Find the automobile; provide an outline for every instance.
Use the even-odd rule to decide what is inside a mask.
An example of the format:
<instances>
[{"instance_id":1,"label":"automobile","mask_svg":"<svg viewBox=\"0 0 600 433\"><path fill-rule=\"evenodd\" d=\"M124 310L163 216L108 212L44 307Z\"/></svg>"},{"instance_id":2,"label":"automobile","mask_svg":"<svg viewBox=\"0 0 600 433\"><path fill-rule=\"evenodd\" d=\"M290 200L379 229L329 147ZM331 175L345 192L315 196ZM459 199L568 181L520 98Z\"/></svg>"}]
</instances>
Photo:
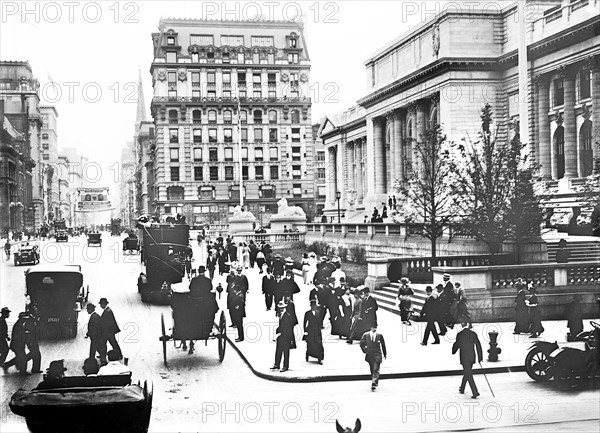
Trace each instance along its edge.
<instances>
[{"instance_id":1,"label":"automobile","mask_svg":"<svg viewBox=\"0 0 600 433\"><path fill-rule=\"evenodd\" d=\"M68 232L65 230L58 230L55 235L55 238L56 242L63 241L68 242Z\"/></svg>"},{"instance_id":2,"label":"automobile","mask_svg":"<svg viewBox=\"0 0 600 433\"><path fill-rule=\"evenodd\" d=\"M14 255L14 265L18 266L22 264L31 264L35 265L40 262L40 258L38 249L37 245L25 245L20 248Z\"/></svg>"},{"instance_id":3,"label":"automobile","mask_svg":"<svg viewBox=\"0 0 600 433\"><path fill-rule=\"evenodd\" d=\"M65 432L147 432L151 417L153 394L153 384L150 379L132 383L130 374L95 376L65 376L60 387L47 389L19 390L14 393L9 403L9 407L14 414L25 417L28 429L32 432L60 431Z\"/></svg>"},{"instance_id":4,"label":"automobile","mask_svg":"<svg viewBox=\"0 0 600 433\"><path fill-rule=\"evenodd\" d=\"M34 268L30 268L25 272L26 294L30 309L36 311L36 315L39 320L38 324L39 338L46 339L74 338L77 334L78 315L87 302L89 295L89 286L84 289L83 276L80 265L41 265Z\"/></svg>"},{"instance_id":5,"label":"automobile","mask_svg":"<svg viewBox=\"0 0 600 433\"><path fill-rule=\"evenodd\" d=\"M597 377L600 372L600 350L598 344L600 337L600 323L590 321L593 330L581 332L571 342L556 342L536 341L531 347L526 357L525 364L526 371L530 378L539 382L545 382L554 378L559 386L572 388L580 386L583 382Z\"/></svg>"},{"instance_id":6,"label":"automobile","mask_svg":"<svg viewBox=\"0 0 600 433\"><path fill-rule=\"evenodd\" d=\"M102 244L101 233L97 231L92 231L87 233L87 244L88 246L93 245L97 245L101 247Z\"/></svg>"}]
</instances>

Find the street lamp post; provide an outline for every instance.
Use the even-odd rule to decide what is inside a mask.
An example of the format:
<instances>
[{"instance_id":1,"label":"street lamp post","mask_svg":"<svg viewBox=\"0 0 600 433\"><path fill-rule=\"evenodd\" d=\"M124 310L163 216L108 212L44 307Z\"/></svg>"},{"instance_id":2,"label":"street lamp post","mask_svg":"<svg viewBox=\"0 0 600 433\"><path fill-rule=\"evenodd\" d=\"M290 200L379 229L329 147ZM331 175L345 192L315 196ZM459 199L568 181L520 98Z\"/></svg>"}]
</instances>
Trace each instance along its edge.
<instances>
[{"instance_id":1,"label":"street lamp post","mask_svg":"<svg viewBox=\"0 0 600 433\"><path fill-rule=\"evenodd\" d=\"M341 193L340 191L336 191L335 198L336 196L338 211L338 223L341 223L340 214L340 203Z\"/></svg>"}]
</instances>

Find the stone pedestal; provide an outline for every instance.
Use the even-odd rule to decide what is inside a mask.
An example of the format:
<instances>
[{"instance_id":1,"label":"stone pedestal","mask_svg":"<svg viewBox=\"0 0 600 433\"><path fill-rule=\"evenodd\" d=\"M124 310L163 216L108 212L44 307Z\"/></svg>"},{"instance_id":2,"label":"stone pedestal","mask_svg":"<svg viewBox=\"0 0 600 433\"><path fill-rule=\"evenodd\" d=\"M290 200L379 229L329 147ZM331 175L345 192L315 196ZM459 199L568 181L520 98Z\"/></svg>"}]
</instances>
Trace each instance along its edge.
<instances>
[{"instance_id":1,"label":"stone pedestal","mask_svg":"<svg viewBox=\"0 0 600 433\"><path fill-rule=\"evenodd\" d=\"M301 232L306 232L306 217L298 216L287 216L273 215L270 220L272 233L284 233L284 226L291 231L296 231L297 228Z\"/></svg>"},{"instance_id":2,"label":"stone pedestal","mask_svg":"<svg viewBox=\"0 0 600 433\"><path fill-rule=\"evenodd\" d=\"M368 275L365 280L365 285L371 290L375 290L380 288L390 283L390 281L387 276L389 263L387 258L371 258L367 260L368 268Z\"/></svg>"},{"instance_id":3,"label":"stone pedestal","mask_svg":"<svg viewBox=\"0 0 600 433\"><path fill-rule=\"evenodd\" d=\"M249 220L233 219L229 219L229 234L244 233L254 233L253 229L252 224L258 220Z\"/></svg>"}]
</instances>

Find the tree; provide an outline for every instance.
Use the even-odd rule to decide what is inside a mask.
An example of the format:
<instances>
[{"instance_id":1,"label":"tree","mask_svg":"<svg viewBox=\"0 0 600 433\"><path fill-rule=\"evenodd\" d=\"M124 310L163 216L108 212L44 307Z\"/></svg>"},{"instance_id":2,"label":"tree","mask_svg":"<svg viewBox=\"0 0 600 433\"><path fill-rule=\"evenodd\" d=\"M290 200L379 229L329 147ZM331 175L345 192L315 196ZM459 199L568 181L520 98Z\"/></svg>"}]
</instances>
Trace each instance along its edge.
<instances>
[{"instance_id":1,"label":"tree","mask_svg":"<svg viewBox=\"0 0 600 433\"><path fill-rule=\"evenodd\" d=\"M493 132L491 126L493 122L491 105L487 104L481 110L481 127L476 141L464 140L457 147L461 157L456 164L455 169L458 175L457 180L457 190L461 198L461 205L463 221L469 232L477 239L486 243L491 253L495 254L500 250L500 246L511 234L511 220L507 217L510 213L518 169L525 161L522 160L520 143L514 139L508 146L498 140L497 127Z\"/></svg>"},{"instance_id":2,"label":"tree","mask_svg":"<svg viewBox=\"0 0 600 433\"><path fill-rule=\"evenodd\" d=\"M457 204L455 186L454 166L449 144L439 125L434 125L423 133L415 147L415 158L406 165L407 183L396 182L395 188L400 197L400 208L403 213L396 216L401 222L423 224L423 235L431 241L431 255L435 259L437 255L436 251L437 241L443 234L444 227L448 225L453 220L457 213Z\"/></svg>"}]
</instances>

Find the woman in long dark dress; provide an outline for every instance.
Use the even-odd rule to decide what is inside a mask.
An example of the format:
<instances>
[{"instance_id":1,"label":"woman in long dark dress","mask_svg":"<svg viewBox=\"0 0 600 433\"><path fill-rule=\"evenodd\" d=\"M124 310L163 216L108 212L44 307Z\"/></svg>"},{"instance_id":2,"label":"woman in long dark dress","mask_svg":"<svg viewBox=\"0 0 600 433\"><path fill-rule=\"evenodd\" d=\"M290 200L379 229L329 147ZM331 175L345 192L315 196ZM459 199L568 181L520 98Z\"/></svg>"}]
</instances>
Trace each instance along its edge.
<instances>
[{"instance_id":1,"label":"woman in long dark dress","mask_svg":"<svg viewBox=\"0 0 600 433\"><path fill-rule=\"evenodd\" d=\"M531 337L534 338L538 337L540 334L544 332L544 329L541 322L541 312L538 304L538 300L535 289L533 286L530 290L532 294L531 295L528 300L529 311L530 321L530 327Z\"/></svg>"},{"instance_id":2,"label":"woman in long dark dress","mask_svg":"<svg viewBox=\"0 0 600 433\"><path fill-rule=\"evenodd\" d=\"M321 320L317 306L317 302L315 298L310 301L311 309L305 313L303 324L304 330L304 336L303 338L307 344L306 354L305 358L307 362L310 357L317 358L319 364L322 364L322 360L324 359L324 351L322 339L321 324Z\"/></svg>"},{"instance_id":3,"label":"woman in long dark dress","mask_svg":"<svg viewBox=\"0 0 600 433\"><path fill-rule=\"evenodd\" d=\"M350 294L350 289L346 286L344 294L340 297L339 308L338 323L339 321L339 334L340 338L344 337L347 338L350 334L350 329L352 321L352 298Z\"/></svg>"},{"instance_id":4,"label":"woman in long dark dress","mask_svg":"<svg viewBox=\"0 0 600 433\"><path fill-rule=\"evenodd\" d=\"M526 299L525 284L519 281L515 285L518 291L515 301L516 305L516 318L514 334L517 334L529 332L529 324L530 320L529 315L529 310L527 306Z\"/></svg>"},{"instance_id":5,"label":"woman in long dark dress","mask_svg":"<svg viewBox=\"0 0 600 433\"><path fill-rule=\"evenodd\" d=\"M464 289L458 281L455 284L457 308L456 319L457 317L457 323L467 323L471 325L472 321L468 306L466 294Z\"/></svg>"},{"instance_id":6,"label":"woman in long dark dress","mask_svg":"<svg viewBox=\"0 0 600 433\"><path fill-rule=\"evenodd\" d=\"M567 325L569 329L569 334L570 340L574 339L579 333L583 332L583 324L581 307L580 302L580 295L574 295L573 298L566 308Z\"/></svg>"},{"instance_id":7,"label":"woman in long dark dress","mask_svg":"<svg viewBox=\"0 0 600 433\"><path fill-rule=\"evenodd\" d=\"M352 313L350 335L348 336L347 343L352 344L354 340L359 341L364 333L364 326L362 323L364 314L362 306L363 300L362 301L363 292L357 288L353 293L355 298Z\"/></svg>"},{"instance_id":8,"label":"woman in long dark dress","mask_svg":"<svg viewBox=\"0 0 600 433\"><path fill-rule=\"evenodd\" d=\"M410 281L404 277L400 279L401 285L398 292L398 303L400 311L401 320L403 324L410 324L410 316L412 309L412 301L410 297L415 293L409 285Z\"/></svg>"}]
</instances>

